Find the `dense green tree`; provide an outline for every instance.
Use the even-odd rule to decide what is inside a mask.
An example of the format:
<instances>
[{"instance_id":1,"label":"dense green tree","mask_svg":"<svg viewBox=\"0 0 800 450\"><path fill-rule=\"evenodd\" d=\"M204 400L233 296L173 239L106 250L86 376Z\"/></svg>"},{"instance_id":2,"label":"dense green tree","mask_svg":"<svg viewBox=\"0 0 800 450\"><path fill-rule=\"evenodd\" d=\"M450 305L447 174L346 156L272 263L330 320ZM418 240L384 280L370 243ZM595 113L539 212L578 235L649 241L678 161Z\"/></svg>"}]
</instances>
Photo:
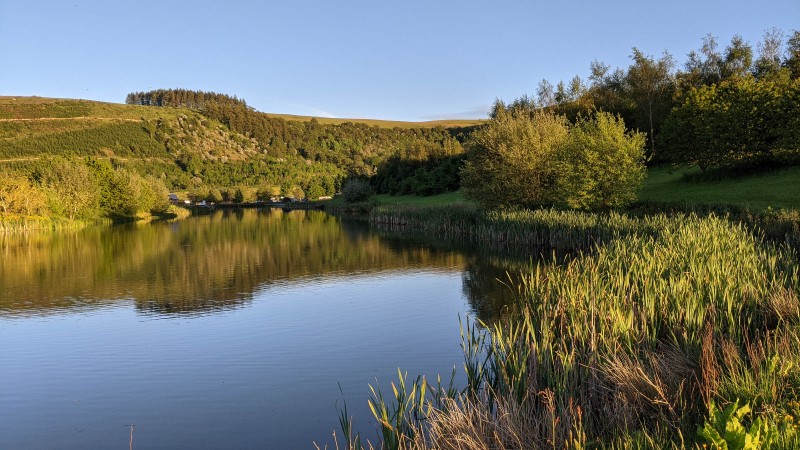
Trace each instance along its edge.
<instances>
[{"instance_id":1,"label":"dense green tree","mask_svg":"<svg viewBox=\"0 0 800 450\"><path fill-rule=\"evenodd\" d=\"M177 163L186 173L199 178L204 184L220 186L239 184L255 186L265 183L283 184L287 186L297 186L313 194L332 195L336 186L347 176L372 176L385 160L395 155L411 160L421 161L464 153L458 138L470 129L423 128L417 129L396 128L392 129L353 123L334 125L321 124L316 118L309 121L287 120L255 111L242 100L220 94L181 90L158 90L145 93L131 93L126 101L130 103L158 106L181 106L199 109L204 115L255 141L265 165L256 166L234 161L212 164L193 152L189 152L173 139L166 139L170 132L166 130L162 139L171 153L177 156ZM277 167L274 160L278 160L282 163ZM156 138L161 128L156 127Z\"/></svg>"},{"instance_id":2,"label":"dense green tree","mask_svg":"<svg viewBox=\"0 0 800 450\"><path fill-rule=\"evenodd\" d=\"M210 188L205 198L206 201L214 204L222 202L223 199L220 190L217 188Z\"/></svg>"},{"instance_id":3,"label":"dense green tree","mask_svg":"<svg viewBox=\"0 0 800 450\"><path fill-rule=\"evenodd\" d=\"M725 50L721 66L721 80L738 77L743 77L749 74L752 70L753 58L753 51L751 46L739 35L734 35L729 46Z\"/></svg>"},{"instance_id":4,"label":"dense green tree","mask_svg":"<svg viewBox=\"0 0 800 450\"><path fill-rule=\"evenodd\" d=\"M754 74L759 78L776 75L781 70L781 52L783 44L783 34L778 28L773 28L765 32L762 40L758 45L759 54L754 64Z\"/></svg>"},{"instance_id":5,"label":"dense green tree","mask_svg":"<svg viewBox=\"0 0 800 450\"><path fill-rule=\"evenodd\" d=\"M426 196L458 190L460 186L460 168L464 158L463 154L437 158L430 158L422 161L405 159L396 155L380 165L375 175L371 177L370 182L376 192L397 195L405 195L410 194Z\"/></svg>"},{"instance_id":6,"label":"dense green tree","mask_svg":"<svg viewBox=\"0 0 800 450\"><path fill-rule=\"evenodd\" d=\"M57 215L65 216L69 219L99 217L100 190L98 183L90 169L79 159L59 157L44 158L36 169L35 177L47 192L49 209Z\"/></svg>"},{"instance_id":7,"label":"dense green tree","mask_svg":"<svg viewBox=\"0 0 800 450\"><path fill-rule=\"evenodd\" d=\"M716 38L713 35L709 34L703 38L703 43L699 51L694 50L689 53L687 62L685 64L683 72L677 74L678 82L681 92L688 92L691 88L695 88L716 83L721 80L721 75L722 57L718 50L718 46Z\"/></svg>"},{"instance_id":8,"label":"dense green tree","mask_svg":"<svg viewBox=\"0 0 800 450\"><path fill-rule=\"evenodd\" d=\"M664 127L664 136L667 149L666 158L675 165L697 165L703 170L719 167L742 167L772 160L778 150L799 150L800 146L797 137L800 81L791 79L786 75L759 79L752 75L729 79L716 84L693 89L687 95L685 101L673 111Z\"/></svg>"},{"instance_id":9,"label":"dense green tree","mask_svg":"<svg viewBox=\"0 0 800 450\"><path fill-rule=\"evenodd\" d=\"M47 199L44 192L38 187L31 183L29 179L24 175L7 170L0 169L0 214L16 214L28 216L35 215L41 215L49 213L47 205Z\"/></svg>"},{"instance_id":10,"label":"dense green tree","mask_svg":"<svg viewBox=\"0 0 800 450\"><path fill-rule=\"evenodd\" d=\"M770 28L758 45L758 55L754 58L753 47L736 34L724 49L720 48L715 37L711 35L704 36L701 48L690 53L682 71L675 71L673 58L667 53L657 59L646 55L634 47L629 68L612 70L610 66L595 60L590 65L589 86L583 87L575 77L571 83L559 82L555 88L546 79L539 83L536 103L525 95L508 104L498 100L491 116L496 117L499 110L525 109L531 115L541 109L564 115L573 123L581 116L597 111L607 111L620 116L631 129L646 131L651 162L657 163L680 160L682 165L693 162L705 168L782 158L785 153L775 151L796 149L796 127L797 117L793 89L787 82L800 76L800 32L792 31L784 47L782 31ZM668 136L660 136L669 128Z\"/></svg>"},{"instance_id":11,"label":"dense green tree","mask_svg":"<svg viewBox=\"0 0 800 450\"><path fill-rule=\"evenodd\" d=\"M792 35L788 38L787 43L786 56L782 64L783 67L789 70L792 78L800 78L800 31L792 31Z\"/></svg>"},{"instance_id":12,"label":"dense green tree","mask_svg":"<svg viewBox=\"0 0 800 450\"><path fill-rule=\"evenodd\" d=\"M639 128L648 130L651 154L656 153L655 137L660 125L669 113L672 106L672 101L675 84L675 78L673 73L674 61L671 55L666 52L657 60L650 56L646 56L638 49L634 47L632 56L633 64L629 67L626 77L629 95L636 107Z\"/></svg>"},{"instance_id":13,"label":"dense green tree","mask_svg":"<svg viewBox=\"0 0 800 450\"><path fill-rule=\"evenodd\" d=\"M604 112L578 118L575 124L568 122L565 117L546 112L538 112L532 115L518 111L502 111L484 127L474 133L467 160L462 171L462 187L466 196L487 207L537 207L555 205L584 209L602 209L622 206L632 201L644 177L644 134L627 132L622 119Z\"/></svg>"},{"instance_id":14,"label":"dense green tree","mask_svg":"<svg viewBox=\"0 0 800 450\"><path fill-rule=\"evenodd\" d=\"M554 163L556 153L567 137L569 126L565 117L546 112L536 112L532 116L525 111L517 110L499 110L496 117L483 127L474 132L469 143L469 155L461 172L462 188L466 196L485 206L494 207L511 207L515 206L534 207L553 203L557 169Z\"/></svg>"},{"instance_id":15,"label":"dense green tree","mask_svg":"<svg viewBox=\"0 0 800 450\"><path fill-rule=\"evenodd\" d=\"M232 200L235 203L243 203L245 200L245 195L243 189L239 187L235 189L234 194Z\"/></svg>"},{"instance_id":16,"label":"dense green tree","mask_svg":"<svg viewBox=\"0 0 800 450\"><path fill-rule=\"evenodd\" d=\"M644 158L645 133L628 132L623 121L609 113L600 112L591 116L581 117L570 129L569 135L557 153L557 203L573 208L582 209L604 209L624 206L635 200L636 194L646 174Z\"/></svg>"},{"instance_id":17,"label":"dense green tree","mask_svg":"<svg viewBox=\"0 0 800 450\"><path fill-rule=\"evenodd\" d=\"M357 178L352 178L345 181L342 188L342 195L345 201L349 203L361 202L366 201L373 195L373 191L369 183L365 180Z\"/></svg>"}]
</instances>

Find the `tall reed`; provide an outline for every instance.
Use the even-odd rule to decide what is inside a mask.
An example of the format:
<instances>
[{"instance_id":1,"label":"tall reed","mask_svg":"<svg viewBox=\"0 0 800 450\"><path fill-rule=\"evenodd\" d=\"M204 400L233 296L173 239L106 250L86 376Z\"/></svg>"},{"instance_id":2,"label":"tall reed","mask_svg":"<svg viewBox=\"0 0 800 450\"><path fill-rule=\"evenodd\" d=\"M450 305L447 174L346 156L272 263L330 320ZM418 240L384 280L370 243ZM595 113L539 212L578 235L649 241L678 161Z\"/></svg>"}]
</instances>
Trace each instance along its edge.
<instances>
[{"instance_id":1,"label":"tall reed","mask_svg":"<svg viewBox=\"0 0 800 450\"><path fill-rule=\"evenodd\" d=\"M0 234L5 233L13 233L33 231L46 230L55 231L55 230L78 229L85 227L92 222L80 220L72 220L57 218L38 216L22 216L11 214L4 215L0 214Z\"/></svg>"}]
</instances>

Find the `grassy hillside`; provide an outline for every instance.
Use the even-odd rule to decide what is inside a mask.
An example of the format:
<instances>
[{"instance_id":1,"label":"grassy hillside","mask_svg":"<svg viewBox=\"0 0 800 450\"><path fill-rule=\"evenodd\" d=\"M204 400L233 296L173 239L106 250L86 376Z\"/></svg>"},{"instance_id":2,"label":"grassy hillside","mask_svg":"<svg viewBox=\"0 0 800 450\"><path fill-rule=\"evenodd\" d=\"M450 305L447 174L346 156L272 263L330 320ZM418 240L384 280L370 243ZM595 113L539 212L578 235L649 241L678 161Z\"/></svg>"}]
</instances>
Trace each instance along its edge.
<instances>
[{"instance_id":1,"label":"grassy hillside","mask_svg":"<svg viewBox=\"0 0 800 450\"><path fill-rule=\"evenodd\" d=\"M167 116L192 113L189 109L175 108L153 108L148 106L117 104L85 100L59 99L36 97L18 97L0 96L0 119L11 119L70 118L83 117L125 119L138 120L142 118L151 119ZM267 116L295 121L310 121L313 117L321 124L339 125L345 123L356 123L383 128L401 128L468 127L482 124L483 120L442 120L415 122L371 119L314 117L297 115L268 113ZM172 114L162 112L169 109Z\"/></svg>"},{"instance_id":2,"label":"grassy hillside","mask_svg":"<svg viewBox=\"0 0 800 450\"><path fill-rule=\"evenodd\" d=\"M646 201L709 205L714 204L728 204L760 210L770 207L775 208L800 209L800 165L770 172L741 177L706 181L698 181L691 176L699 173L698 169L688 169L676 171L661 167L649 168L647 178L639 194L639 200Z\"/></svg>"},{"instance_id":3,"label":"grassy hillside","mask_svg":"<svg viewBox=\"0 0 800 450\"><path fill-rule=\"evenodd\" d=\"M109 159L115 167L124 167L142 175L162 179L169 190L190 190L201 196L216 197L214 189L246 187L248 192L260 190L281 193L288 196L314 198L334 193L347 175L370 176L390 158L395 157L417 161L459 155L464 151L458 141L475 121L440 121L420 123L361 120L312 120L308 117L294 116L275 117L263 114L236 103L210 105L202 111L177 107L106 103L93 101L31 97L0 97L0 169L11 170L31 179L37 179L37 167L50 164L46 157L89 158Z\"/></svg>"},{"instance_id":4,"label":"grassy hillside","mask_svg":"<svg viewBox=\"0 0 800 450\"><path fill-rule=\"evenodd\" d=\"M482 124L484 120L442 120L415 122L372 119L338 118L314 117L319 123L336 125L346 123L357 123L384 128L427 128L442 127L446 128L461 127L469 127ZM309 116L305 116L282 114L274 114L268 113L269 116L287 120L308 121L313 118Z\"/></svg>"},{"instance_id":5,"label":"grassy hillside","mask_svg":"<svg viewBox=\"0 0 800 450\"><path fill-rule=\"evenodd\" d=\"M143 118L148 119L156 119L160 117L176 117L181 114L188 114L192 111L186 109L172 108L168 111L156 111L149 107L100 102L80 99L62 99L34 97L0 96L0 119L59 119L85 117L90 118L106 118L139 120Z\"/></svg>"},{"instance_id":6,"label":"grassy hillside","mask_svg":"<svg viewBox=\"0 0 800 450\"><path fill-rule=\"evenodd\" d=\"M250 139L232 132L220 124L209 120L196 112L177 108L151 108L139 106L104 103L84 100L48 99L33 97L0 97L0 160L34 159L42 155L71 155L128 158L151 158L173 160L187 153L196 154L207 160L242 160L257 153L256 146Z\"/></svg>"}]
</instances>

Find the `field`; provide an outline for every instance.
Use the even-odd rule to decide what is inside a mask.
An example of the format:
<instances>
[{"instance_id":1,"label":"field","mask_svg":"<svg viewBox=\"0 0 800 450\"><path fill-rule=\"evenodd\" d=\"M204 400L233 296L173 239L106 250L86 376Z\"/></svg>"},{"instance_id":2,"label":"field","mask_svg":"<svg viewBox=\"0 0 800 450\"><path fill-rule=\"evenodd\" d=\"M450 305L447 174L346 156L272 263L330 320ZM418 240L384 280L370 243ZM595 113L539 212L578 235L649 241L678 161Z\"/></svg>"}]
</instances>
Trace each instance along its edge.
<instances>
[{"instance_id":1,"label":"field","mask_svg":"<svg viewBox=\"0 0 800 450\"><path fill-rule=\"evenodd\" d=\"M688 181L684 175L695 175L700 171L695 169L675 171L662 167L650 168L644 184L639 193L639 200L646 201L709 205L727 204L748 208L752 210L762 210L768 208L800 209L800 165L770 172L740 177L735 179L723 179L711 181Z\"/></svg>"},{"instance_id":2,"label":"field","mask_svg":"<svg viewBox=\"0 0 800 450\"><path fill-rule=\"evenodd\" d=\"M48 119L53 120L71 118L103 118L119 120L134 120L149 119L154 120L161 117L174 118L182 114L189 114L191 110L176 108L158 108L110 103L87 100L59 99L35 97L18 97L0 96L0 119Z\"/></svg>"},{"instance_id":3,"label":"field","mask_svg":"<svg viewBox=\"0 0 800 450\"><path fill-rule=\"evenodd\" d=\"M734 179L726 179L714 181L696 181L683 175L697 173L696 170L673 171L662 167L650 168L646 179L638 195L638 200L642 202L652 202L691 208L693 206L734 206L757 212L770 208L800 210L800 165L771 172ZM471 203L460 191L424 197L410 195L404 196L376 195L371 198L371 206L429 206ZM328 202L332 206L343 206L344 202L338 198Z\"/></svg>"},{"instance_id":4,"label":"field","mask_svg":"<svg viewBox=\"0 0 800 450\"><path fill-rule=\"evenodd\" d=\"M675 171L661 167L649 168L647 176L638 196L638 201L671 204L679 206L736 206L756 212L769 208L800 210L800 165L770 172L733 179L725 179L713 181L698 181L684 176L699 173L694 169L686 169ZM371 199L376 205L425 206L470 203L459 191L427 197L407 196L376 195ZM341 201L336 199L332 204L337 204Z\"/></svg>"}]
</instances>

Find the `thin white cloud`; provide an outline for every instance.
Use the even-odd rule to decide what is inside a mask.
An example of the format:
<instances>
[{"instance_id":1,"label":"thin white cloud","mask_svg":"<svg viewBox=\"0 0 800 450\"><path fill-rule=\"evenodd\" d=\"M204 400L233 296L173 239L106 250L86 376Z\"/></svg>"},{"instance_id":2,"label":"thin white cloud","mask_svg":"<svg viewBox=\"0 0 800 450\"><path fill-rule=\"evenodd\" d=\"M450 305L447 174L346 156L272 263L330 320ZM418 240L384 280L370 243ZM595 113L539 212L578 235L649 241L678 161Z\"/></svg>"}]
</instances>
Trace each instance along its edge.
<instances>
[{"instance_id":1,"label":"thin white cloud","mask_svg":"<svg viewBox=\"0 0 800 450\"><path fill-rule=\"evenodd\" d=\"M284 113L305 116L317 117L330 118L338 118L339 116L335 114L317 107L304 104L298 104L294 103L289 105L291 110L294 111L288 113L283 111L276 111L274 112L280 114Z\"/></svg>"},{"instance_id":2,"label":"thin white cloud","mask_svg":"<svg viewBox=\"0 0 800 450\"><path fill-rule=\"evenodd\" d=\"M312 112L309 115L317 117L332 118L337 118L338 116L334 114L324 110L318 108L312 107L308 109Z\"/></svg>"},{"instance_id":3,"label":"thin white cloud","mask_svg":"<svg viewBox=\"0 0 800 450\"><path fill-rule=\"evenodd\" d=\"M423 116L423 120L432 120L465 119L486 119L491 109L491 105L479 105L463 111L450 113L446 113Z\"/></svg>"}]
</instances>

